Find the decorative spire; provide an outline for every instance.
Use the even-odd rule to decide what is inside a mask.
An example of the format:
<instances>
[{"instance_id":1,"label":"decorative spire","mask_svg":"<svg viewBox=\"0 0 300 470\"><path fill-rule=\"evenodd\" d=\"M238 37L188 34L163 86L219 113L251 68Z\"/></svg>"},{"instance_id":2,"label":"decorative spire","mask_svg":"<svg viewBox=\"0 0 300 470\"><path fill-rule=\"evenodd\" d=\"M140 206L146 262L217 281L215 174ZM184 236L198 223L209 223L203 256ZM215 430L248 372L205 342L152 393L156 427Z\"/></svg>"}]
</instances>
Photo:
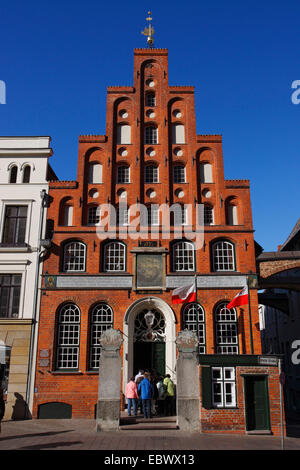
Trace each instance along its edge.
<instances>
[{"instance_id":1,"label":"decorative spire","mask_svg":"<svg viewBox=\"0 0 300 470\"><path fill-rule=\"evenodd\" d=\"M151 24L152 19L151 15L151 11L149 11L148 14L149 16L145 19L149 22L149 26L145 28L142 32L143 35L147 36L147 39L148 47L152 48L154 44L154 40L153 37L154 33L154 29Z\"/></svg>"}]
</instances>

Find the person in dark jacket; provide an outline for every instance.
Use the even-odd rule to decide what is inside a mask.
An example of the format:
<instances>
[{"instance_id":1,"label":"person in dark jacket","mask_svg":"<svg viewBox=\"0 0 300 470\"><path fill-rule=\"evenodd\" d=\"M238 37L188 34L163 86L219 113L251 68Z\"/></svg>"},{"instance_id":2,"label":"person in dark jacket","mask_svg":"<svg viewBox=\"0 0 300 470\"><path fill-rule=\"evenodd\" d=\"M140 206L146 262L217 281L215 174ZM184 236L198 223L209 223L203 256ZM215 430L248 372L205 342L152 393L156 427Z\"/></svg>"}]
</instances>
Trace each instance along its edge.
<instances>
[{"instance_id":1,"label":"person in dark jacket","mask_svg":"<svg viewBox=\"0 0 300 470\"><path fill-rule=\"evenodd\" d=\"M145 372L144 377L144 378L140 383L138 387L138 393L139 393L142 400L144 418L151 418L151 399L154 395L154 392L152 384L150 382L150 377L149 373Z\"/></svg>"}]
</instances>

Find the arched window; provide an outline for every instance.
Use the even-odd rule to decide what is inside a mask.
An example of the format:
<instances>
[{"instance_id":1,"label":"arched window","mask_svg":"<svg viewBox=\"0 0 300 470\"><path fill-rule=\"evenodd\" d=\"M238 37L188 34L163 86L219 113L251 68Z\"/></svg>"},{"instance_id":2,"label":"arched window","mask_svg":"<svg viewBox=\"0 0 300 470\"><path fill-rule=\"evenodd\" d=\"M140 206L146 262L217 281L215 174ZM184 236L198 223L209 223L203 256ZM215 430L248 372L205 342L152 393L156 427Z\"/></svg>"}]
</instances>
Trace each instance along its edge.
<instances>
[{"instance_id":1,"label":"arched window","mask_svg":"<svg viewBox=\"0 0 300 470\"><path fill-rule=\"evenodd\" d=\"M145 166L145 183L158 183L159 181L159 170L157 166L155 165L150 165L152 164Z\"/></svg>"},{"instance_id":2,"label":"arched window","mask_svg":"<svg viewBox=\"0 0 300 470\"><path fill-rule=\"evenodd\" d=\"M231 242L224 240L216 242L212 245L212 257L213 271L235 271L235 253L234 246Z\"/></svg>"},{"instance_id":3,"label":"arched window","mask_svg":"<svg viewBox=\"0 0 300 470\"><path fill-rule=\"evenodd\" d=\"M216 306L215 311L215 330L216 352L218 354L238 354L238 335L237 314L234 308L229 310L227 307L228 302L221 302Z\"/></svg>"},{"instance_id":4,"label":"arched window","mask_svg":"<svg viewBox=\"0 0 300 470\"><path fill-rule=\"evenodd\" d=\"M158 131L157 127L153 126L147 126L145 129L145 144L157 144L158 142Z\"/></svg>"},{"instance_id":5,"label":"arched window","mask_svg":"<svg viewBox=\"0 0 300 470\"><path fill-rule=\"evenodd\" d=\"M119 242L108 242L104 247L104 271L108 272L113 271L125 271L126 261L126 247L123 243Z\"/></svg>"},{"instance_id":6,"label":"arched window","mask_svg":"<svg viewBox=\"0 0 300 470\"><path fill-rule=\"evenodd\" d=\"M213 208L211 205L207 204L205 204L204 207L204 225L213 225L214 223L214 219Z\"/></svg>"},{"instance_id":7,"label":"arched window","mask_svg":"<svg viewBox=\"0 0 300 470\"><path fill-rule=\"evenodd\" d=\"M130 167L126 165L121 165L117 167L117 183L119 184L123 184L130 183Z\"/></svg>"},{"instance_id":8,"label":"arched window","mask_svg":"<svg viewBox=\"0 0 300 470\"><path fill-rule=\"evenodd\" d=\"M131 144L131 129L130 125L124 124L119 124L117 127L117 143L118 145L125 144Z\"/></svg>"},{"instance_id":9,"label":"arched window","mask_svg":"<svg viewBox=\"0 0 300 470\"><path fill-rule=\"evenodd\" d=\"M212 171L212 165L209 163L200 163L200 183L211 183L213 182Z\"/></svg>"},{"instance_id":10,"label":"arched window","mask_svg":"<svg viewBox=\"0 0 300 470\"><path fill-rule=\"evenodd\" d=\"M90 340L89 363L89 370L99 369L99 364L101 352L101 346L99 342L100 337L102 333L108 329L113 328L113 310L108 304L104 303L99 303L93 307L90 316Z\"/></svg>"},{"instance_id":11,"label":"arched window","mask_svg":"<svg viewBox=\"0 0 300 470\"><path fill-rule=\"evenodd\" d=\"M26 165L23 170L23 183L29 183L30 181L31 171L31 167L28 165Z\"/></svg>"},{"instance_id":12,"label":"arched window","mask_svg":"<svg viewBox=\"0 0 300 470\"><path fill-rule=\"evenodd\" d=\"M15 164L10 170L10 177L9 182L11 183L15 183L17 182L17 178L18 168Z\"/></svg>"},{"instance_id":13,"label":"arched window","mask_svg":"<svg viewBox=\"0 0 300 470\"><path fill-rule=\"evenodd\" d=\"M80 310L78 306L72 303L67 303L61 307L58 313L57 347L56 352L56 369L78 369L79 365L80 328Z\"/></svg>"},{"instance_id":14,"label":"arched window","mask_svg":"<svg viewBox=\"0 0 300 470\"><path fill-rule=\"evenodd\" d=\"M86 246L83 242L74 241L73 242L67 243L64 247L63 271L70 272L85 271L86 257Z\"/></svg>"},{"instance_id":15,"label":"arched window","mask_svg":"<svg viewBox=\"0 0 300 470\"><path fill-rule=\"evenodd\" d=\"M184 144L185 142L185 130L184 125L180 124L173 124L172 127L172 143L175 144Z\"/></svg>"},{"instance_id":16,"label":"arched window","mask_svg":"<svg viewBox=\"0 0 300 470\"><path fill-rule=\"evenodd\" d=\"M226 223L228 225L238 225L238 210L237 206L234 202L233 203L234 199L230 198L229 199L225 201L225 205Z\"/></svg>"},{"instance_id":17,"label":"arched window","mask_svg":"<svg viewBox=\"0 0 300 470\"><path fill-rule=\"evenodd\" d=\"M61 200L59 208L59 225L64 226L72 226L73 224L73 200L72 198L66 197Z\"/></svg>"},{"instance_id":18,"label":"arched window","mask_svg":"<svg viewBox=\"0 0 300 470\"><path fill-rule=\"evenodd\" d=\"M89 166L89 178L88 182L91 184L101 184L102 182L102 165L98 163L90 163Z\"/></svg>"},{"instance_id":19,"label":"arched window","mask_svg":"<svg viewBox=\"0 0 300 470\"><path fill-rule=\"evenodd\" d=\"M173 271L195 271L195 256L193 243L182 241L173 244L172 254L173 252Z\"/></svg>"},{"instance_id":20,"label":"arched window","mask_svg":"<svg viewBox=\"0 0 300 470\"><path fill-rule=\"evenodd\" d=\"M174 183L178 183L178 184L187 182L186 181L186 174L185 167L182 165L175 165L173 169L173 179Z\"/></svg>"},{"instance_id":21,"label":"arched window","mask_svg":"<svg viewBox=\"0 0 300 470\"><path fill-rule=\"evenodd\" d=\"M92 206L88 208L88 225L94 226L95 225L99 224L100 220L100 206Z\"/></svg>"},{"instance_id":22,"label":"arched window","mask_svg":"<svg viewBox=\"0 0 300 470\"><path fill-rule=\"evenodd\" d=\"M154 92L150 92L146 94L146 99L145 106L151 107L155 107L156 105L156 99L155 94Z\"/></svg>"},{"instance_id":23,"label":"arched window","mask_svg":"<svg viewBox=\"0 0 300 470\"><path fill-rule=\"evenodd\" d=\"M205 330L205 313L203 308L200 304L196 303L191 303L184 306L182 315L183 325L183 329L191 330L191 331L195 332L198 337L199 343L199 353L204 355L206 351Z\"/></svg>"}]
</instances>

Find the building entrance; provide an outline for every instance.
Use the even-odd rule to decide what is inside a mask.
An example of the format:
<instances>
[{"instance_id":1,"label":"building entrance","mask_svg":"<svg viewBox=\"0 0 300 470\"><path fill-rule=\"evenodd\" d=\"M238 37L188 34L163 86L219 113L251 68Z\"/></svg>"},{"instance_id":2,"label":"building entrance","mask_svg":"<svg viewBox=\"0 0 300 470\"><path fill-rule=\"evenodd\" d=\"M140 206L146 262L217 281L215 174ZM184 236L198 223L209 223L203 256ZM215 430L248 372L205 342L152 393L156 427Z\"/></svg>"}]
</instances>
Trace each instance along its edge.
<instances>
[{"instance_id":1,"label":"building entrance","mask_svg":"<svg viewBox=\"0 0 300 470\"><path fill-rule=\"evenodd\" d=\"M160 375L164 375L166 367L166 348L165 319L161 312L155 309L144 309L135 317L134 334L134 350L133 348L134 360L134 373L137 373L139 369L146 370L144 369L155 370Z\"/></svg>"}]
</instances>

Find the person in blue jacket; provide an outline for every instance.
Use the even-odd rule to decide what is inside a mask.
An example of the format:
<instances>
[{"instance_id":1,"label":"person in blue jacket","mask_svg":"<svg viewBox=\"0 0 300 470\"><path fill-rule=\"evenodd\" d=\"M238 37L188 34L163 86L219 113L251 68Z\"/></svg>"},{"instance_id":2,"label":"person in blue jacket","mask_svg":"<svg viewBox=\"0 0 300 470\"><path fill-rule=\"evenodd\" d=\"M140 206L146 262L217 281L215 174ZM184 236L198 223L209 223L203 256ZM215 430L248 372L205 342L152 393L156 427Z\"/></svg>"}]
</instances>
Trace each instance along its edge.
<instances>
[{"instance_id":1,"label":"person in blue jacket","mask_svg":"<svg viewBox=\"0 0 300 470\"><path fill-rule=\"evenodd\" d=\"M144 418L151 418L151 398L153 398L154 394L153 386L150 382L150 374L146 372L145 371L144 378L140 383L138 387L138 395L141 397L143 406L143 410Z\"/></svg>"}]
</instances>

